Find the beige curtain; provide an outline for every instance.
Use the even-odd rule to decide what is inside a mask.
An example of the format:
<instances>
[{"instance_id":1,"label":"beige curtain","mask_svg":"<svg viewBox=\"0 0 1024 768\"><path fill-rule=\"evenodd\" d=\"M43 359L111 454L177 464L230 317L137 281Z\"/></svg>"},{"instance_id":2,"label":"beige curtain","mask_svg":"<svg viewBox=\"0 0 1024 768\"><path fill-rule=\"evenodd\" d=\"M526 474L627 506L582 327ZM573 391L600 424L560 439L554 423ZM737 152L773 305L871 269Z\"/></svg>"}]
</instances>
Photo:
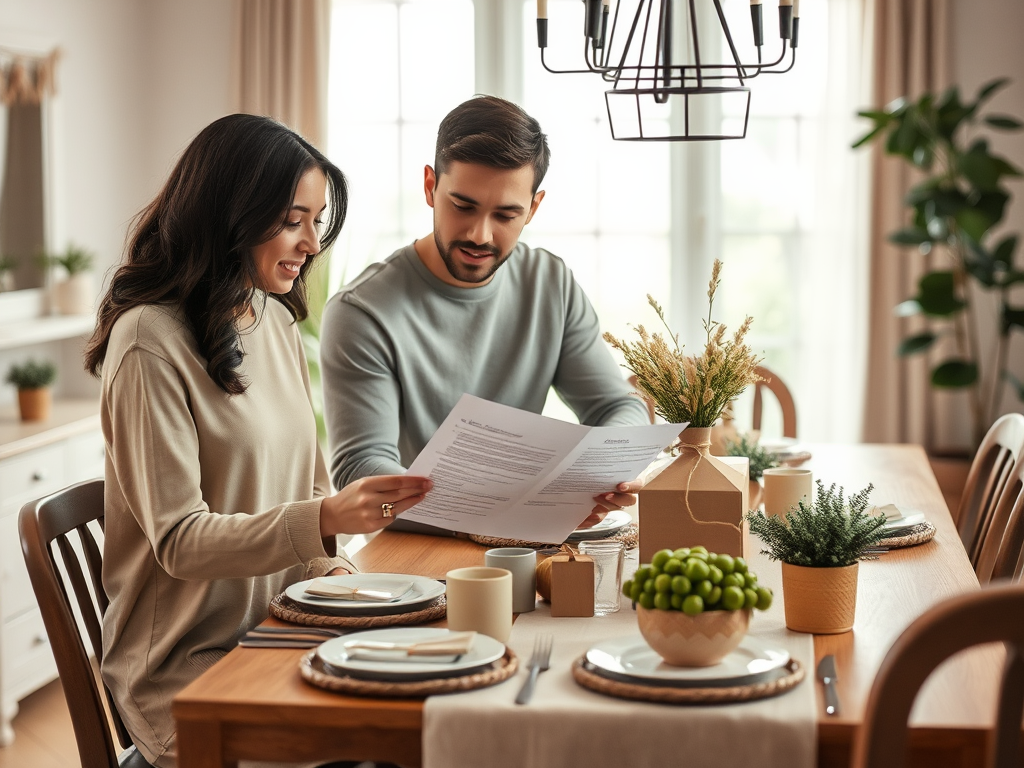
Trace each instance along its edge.
<instances>
[{"instance_id":1,"label":"beige curtain","mask_svg":"<svg viewBox=\"0 0 1024 768\"><path fill-rule=\"evenodd\" d=\"M329 31L329 0L239 0L239 41L238 104L242 112L271 116L289 126L322 150L326 139L326 108Z\"/></svg>"},{"instance_id":2,"label":"beige curtain","mask_svg":"<svg viewBox=\"0 0 1024 768\"><path fill-rule=\"evenodd\" d=\"M917 318L897 318L893 308L916 293L918 279L931 259L944 258L940 253L926 257L911 249L897 248L887 242L887 235L908 223L908 211L902 200L915 181L904 160L884 156L880 143L873 148L871 196L868 373L864 421L864 439L868 442L915 442L934 450L943 430L940 421L949 421L951 407L956 408L956 396L938 394L929 386L929 361L921 356L897 358L895 353L901 339L916 330ZM874 105L881 106L899 97L918 98L923 92L944 90L950 82L950 0L877 0L875 4L874 59Z\"/></svg>"}]
</instances>

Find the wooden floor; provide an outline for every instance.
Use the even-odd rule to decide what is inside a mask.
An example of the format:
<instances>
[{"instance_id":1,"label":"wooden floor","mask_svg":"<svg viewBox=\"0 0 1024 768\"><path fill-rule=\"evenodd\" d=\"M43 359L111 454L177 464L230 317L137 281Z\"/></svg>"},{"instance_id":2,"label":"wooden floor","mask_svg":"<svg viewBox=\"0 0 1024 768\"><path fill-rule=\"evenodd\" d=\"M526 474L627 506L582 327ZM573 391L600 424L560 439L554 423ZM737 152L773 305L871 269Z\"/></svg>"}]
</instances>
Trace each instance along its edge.
<instances>
[{"instance_id":1,"label":"wooden floor","mask_svg":"<svg viewBox=\"0 0 1024 768\"><path fill-rule=\"evenodd\" d=\"M62 689L59 681L54 681L21 701L19 712L13 722L15 740L10 746L0 749L0 768L81 768L70 718Z\"/></svg>"}]
</instances>

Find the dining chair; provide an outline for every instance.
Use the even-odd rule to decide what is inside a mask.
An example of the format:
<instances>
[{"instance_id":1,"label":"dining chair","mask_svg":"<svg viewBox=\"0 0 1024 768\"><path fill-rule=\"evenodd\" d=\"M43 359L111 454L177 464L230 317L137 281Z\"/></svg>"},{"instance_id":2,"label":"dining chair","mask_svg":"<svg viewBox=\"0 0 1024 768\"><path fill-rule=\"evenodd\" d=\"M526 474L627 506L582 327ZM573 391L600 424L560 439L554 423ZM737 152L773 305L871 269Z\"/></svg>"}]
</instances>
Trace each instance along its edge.
<instances>
[{"instance_id":1,"label":"dining chair","mask_svg":"<svg viewBox=\"0 0 1024 768\"><path fill-rule=\"evenodd\" d=\"M761 430L763 408L764 390L770 391L776 398L781 408L783 425L783 436L789 438L795 438L797 434L797 419L795 402L788 388L779 376L764 366L756 366L755 373L763 379L755 383L753 394L753 407L752 430Z\"/></svg>"},{"instance_id":2,"label":"dining chair","mask_svg":"<svg viewBox=\"0 0 1024 768\"><path fill-rule=\"evenodd\" d=\"M988 768L1019 768L1022 715L1024 711L1024 604L1024 585L1000 583L951 598L934 606L912 623L896 641L883 660L868 697L863 724L855 734L852 765L857 768L896 768L905 764L909 715L919 690L934 669L954 654L971 647L988 643L1002 643L1007 651L1000 688L994 738L990 743Z\"/></svg>"},{"instance_id":3,"label":"dining chair","mask_svg":"<svg viewBox=\"0 0 1024 768\"><path fill-rule=\"evenodd\" d=\"M106 686L100 681L91 661L71 601L72 594L98 665L102 658L101 621L108 604L101 580L102 555L90 522L102 529L104 516L104 482L98 479L82 482L23 506L18 521L23 555L55 659L71 718L82 768L152 768L133 744ZM121 749L115 747L115 733Z\"/></svg>"},{"instance_id":4,"label":"dining chair","mask_svg":"<svg viewBox=\"0 0 1024 768\"><path fill-rule=\"evenodd\" d=\"M975 571L982 585L997 579L1008 579L1020 582L1024 573L1024 461L1017 461L992 511L987 531L981 544Z\"/></svg>"},{"instance_id":5,"label":"dining chair","mask_svg":"<svg viewBox=\"0 0 1024 768\"><path fill-rule=\"evenodd\" d=\"M1024 449L1024 415L1016 412L1001 417L990 427L981 444L970 467L957 512L957 528L965 549L976 571L986 539L992 526L995 509L1012 476Z\"/></svg>"}]
</instances>

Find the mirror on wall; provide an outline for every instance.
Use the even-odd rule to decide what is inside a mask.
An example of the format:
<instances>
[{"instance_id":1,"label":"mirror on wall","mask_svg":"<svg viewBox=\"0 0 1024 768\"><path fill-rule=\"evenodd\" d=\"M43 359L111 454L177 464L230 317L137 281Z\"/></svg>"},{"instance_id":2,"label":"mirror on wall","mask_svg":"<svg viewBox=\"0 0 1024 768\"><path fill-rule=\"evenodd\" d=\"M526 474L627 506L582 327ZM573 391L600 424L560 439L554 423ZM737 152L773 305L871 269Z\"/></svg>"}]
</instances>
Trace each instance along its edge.
<instances>
[{"instance_id":1,"label":"mirror on wall","mask_svg":"<svg viewBox=\"0 0 1024 768\"><path fill-rule=\"evenodd\" d=\"M16 103L5 106L0 105L0 254L12 268L5 270L9 274L2 282L6 290L37 288L44 286L45 272L35 257L45 249L43 126L42 107L37 103Z\"/></svg>"}]
</instances>

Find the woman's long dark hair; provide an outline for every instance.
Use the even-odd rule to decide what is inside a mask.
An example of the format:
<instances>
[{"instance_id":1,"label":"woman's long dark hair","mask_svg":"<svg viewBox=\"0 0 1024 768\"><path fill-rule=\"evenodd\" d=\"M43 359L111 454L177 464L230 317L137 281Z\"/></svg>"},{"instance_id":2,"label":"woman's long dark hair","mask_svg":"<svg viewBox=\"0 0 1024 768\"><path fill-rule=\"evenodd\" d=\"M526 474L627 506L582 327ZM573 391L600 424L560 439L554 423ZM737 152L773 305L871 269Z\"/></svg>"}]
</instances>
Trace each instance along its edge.
<instances>
[{"instance_id":1,"label":"woman's long dark hair","mask_svg":"<svg viewBox=\"0 0 1024 768\"><path fill-rule=\"evenodd\" d=\"M85 350L85 368L98 376L114 324L121 315L139 305L168 302L181 304L212 379L230 395L245 392L246 383L237 371L242 359L236 322L250 307L259 279L252 253L256 246L273 238L283 229L299 180L307 171L318 167L327 179L328 207L320 241L322 251L337 239L347 213L347 186L344 174L308 142L282 124L265 117L237 114L219 119L200 132L184 152L161 192L135 219L129 236L125 260L117 269L99 306L97 327ZM290 293L273 296L284 304L297 321L307 317L306 274L315 261L311 256L303 265Z\"/></svg>"}]
</instances>

